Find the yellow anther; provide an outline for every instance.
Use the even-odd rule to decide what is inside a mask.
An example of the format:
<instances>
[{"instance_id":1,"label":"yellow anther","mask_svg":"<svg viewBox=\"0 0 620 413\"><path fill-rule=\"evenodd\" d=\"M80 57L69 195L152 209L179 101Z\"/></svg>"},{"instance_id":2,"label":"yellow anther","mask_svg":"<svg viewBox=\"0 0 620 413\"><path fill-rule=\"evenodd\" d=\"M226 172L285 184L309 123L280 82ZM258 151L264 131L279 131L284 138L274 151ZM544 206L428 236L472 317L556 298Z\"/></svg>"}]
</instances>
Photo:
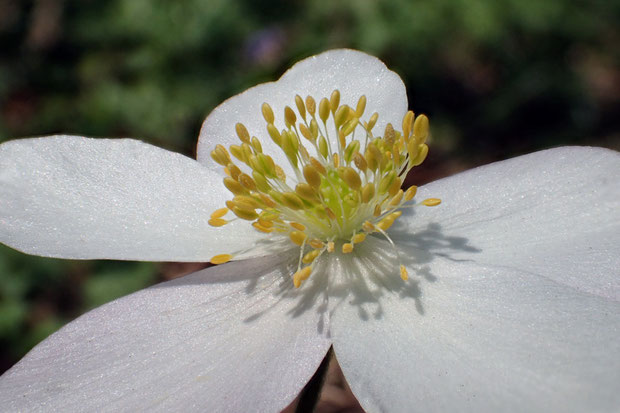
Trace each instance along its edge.
<instances>
[{"instance_id":1,"label":"yellow anther","mask_svg":"<svg viewBox=\"0 0 620 413\"><path fill-rule=\"evenodd\" d=\"M407 281L409 277L408 274L407 270L404 265L400 265L400 276L403 281Z\"/></svg>"},{"instance_id":2,"label":"yellow anther","mask_svg":"<svg viewBox=\"0 0 620 413\"><path fill-rule=\"evenodd\" d=\"M243 207L235 206L230 210L238 217L245 220L252 221L258 218L258 214L253 210L244 209Z\"/></svg>"},{"instance_id":3,"label":"yellow anther","mask_svg":"<svg viewBox=\"0 0 620 413\"><path fill-rule=\"evenodd\" d=\"M351 241L353 244L357 244L363 242L366 238L366 234L362 233L358 233L352 237Z\"/></svg>"},{"instance_id":4,"label":"yellow anther","mask_svg":"<svg viewBox=\"0 0 620 413\"><path fill-rule=\"evenodd\" d=\"M413 124L414 114L412 111L408 111L404 117L403 116L402 126L403 136L407 139L408 139L411 133L412 128L411 130Z\"/></svg>"},{"instance_id":5,"label":"yellow anther","mask_svg":"<svg viewBox=\"0 0 620 413\"><path fill-rule=\"evenodd\" d=\"M309 114L310 112L310 115L314 116L316 111L316 103L313 97L309 96L307 96L306 99L306 107Z\"/></svg>"},{"instance_id":6,"label":"yellow anther","mask_svg":"<svg viewBox=\"0 0 620 413\"><path fill-rule=\"evenodd\" d=\"M403 190L401 189L399 189L396 195L393 196L390 200L388 204L388 206L393 207L398 206L401 202L403 198L404 194Z\"/></svg>"},{"instance_id":7,"label":"yellow anther","mask_svg":"<svg viewBox=\"0 0 620 413\"><path fill-rule=\"evenodd\" d=\"M382 230L385 231L391 227L397 218L401 216L402 215L402 211L397 211L388 215L381 220L377 223L376 227Z\"/></svg>"},{"instance_id":8,"label":"yellow anther","mask_svg":"<svg viewBox=\"0 0 620 413\"><path fill-rule=\"evenodd\" d=\"M237 166L232 163L229 163L227 167L227 168L229 172L229 176L236 180L237 180L239 176L242 172Z\"/></svg>"},{"instance_id":9,"label":"yellow anther","mask_svg":"<svg viewBox=\"0 0 620 413\"><path fill-rule=\"evenodd\" d=\"M367 100L365 95L362 95L358 100L357 107L356 105L355 115L357 118L361 118L365 110Z\"/></svg>"},{"instance_id":10,"label":"yellow anther","mask_svg":"<svg viewBox=\"0 0 620 413\"><path fill-rule=\"evenodd\" d=\"M270 105L267 103L263 103L261 109L262 109L262 113L265 120L268 124L273 124L275 120L274 114L272 109Z\"/></svg>"},{"instance_id":11,"label":"yellow anther","mask_svg":"<svg viewBox=\"0 0 620 413\"><path fill-rule=\"evenodd\" d=\"M301 199L298 195L292 192L286 192L282 194L282 203L289 208L296 210L303 209L304 207L303 201Z\"/></svg>"},{"instance_id":12,"label":"yellow anther","mask_svg":"<svg viewBox=\"0 0 620 413\"><path fill-rule=\"evenodd\" d=\"M311 263L318 257L321 251L317 249L315 249L304 255L304 257L302 259L302 263L306 264L310 264Z\"/></svg>"},{"instance_id":13,"label":"yellow anther","mask_svg":"<svg viewBox=\"0 0 620 413\"><path fill-rule=\"evenodd\" d=\"M259 201L251 196L242 195L238 195L233 198L233 202L237 205L242 204L246 205L250 208L255 209L260 207L261 206Z\"/></svg>"},{"instance_id":14,"label":"yellow anther","mask_svg":"<svg viewBox=\"0 0 620 413\"><path fill-rule=\"evenodd\" d=\"M275 168L275 174L278 179L282 181L285 181L286 179L286 175L283 170L279 165L275 165L274 170Z\"/></svg>"},{"instance_id":15,"label":"yellow anther","mask_svg":"<svg viewBox=\"0 0 620 413\"><path fill-rule=\"evenodd\" d=\"M315 141L318 136L319 134L318 124L316 120L316 119L313 118L310 122L310 131Z\"/></svg>"},{"instance_id":16,"label":"yellow anther","mask_svg":"<svg viewBox=\"0 0 620 413\"><path fill-rule=\"evenodd\" d=\"M328 144L326 139L324 136L320 136L318 145L319 151L319 152L324 159L327 159L328 155Z\"/></svg>"},{"instance_id":17,"label":"yellow anther","mask_svg":"<svg viewBox=\"0 0 620 413\"><path fill-rule=\"evenodd\" d=\"M289 234L291 241L295 244L299 246L303 245L304 241L306 240L307 236L304 232L300 231L291 231Z\"/></svg>"},{"instance_id":18,"label":"yellow anther","mask_svg":"<svg viewBox=\"0 0 620 413\"><path fill-rule=\"evenodd\" d=\"M344 243L342 246L342 252L346 254L346 253L350 253L353 251L354 247L352 243Z\"/></svg>"},{"instance_id":19,"label":"yellow anther","mask_svg":"<svg viewBox=\"0 0 620 413\"><path fill-rule=\"evenodd\" d=\"M235 126L236 133L240 140L244 143L250 143L250 136L248 131L246 127L241 123L237 123Z\"/></svg>"},{"instance_id":20,"label":"yellow anther","mask_svg":"<svg viewBox=\"0 0 620 413\"><path fill-rule=\"evenodd\" d=\"M429 123L428 119L425 115L421 114L415 120L413 128L414 135L419 143L424 143L428 135L429 127Z\"/></svg>"},{"instance_id":21,"label":"yellow anther","mask_svg":"<svg viewBox=\"0 0 620 413\"><path fill-rule=\"evenodd\" d=\"M318 173L322 175L326 175L327 173L327 171L321 162L317 159L313 157L311 157L310 160L311 165L316 169Z\"/></svg>"},{"instance_id":22,"label":"yellow anther","mask_svg":"<svg viewBox=\"0 0 620 413\"><path fill-rule=\"evenodd\" d=\"M298 95L296 95L295 98L295 103L299 113L302 118L305 119L306 117L306 110L303 99Z\"/></svg>"},{"instance_id":23,"label":"yellow anther","mask_svg":"<svg viewBox=\"0 0 620 413\"><path fill-rule=\"evenodd\" d=\"M387 193L394 181L396 177L396 173L394 171L390 171L390 172L383 176L379 182L378 191L381 195Z\"/></svg>"},{"instance_id":24,"label":"yellow anther","mask_svg":"<svg viewBox=\"0 0 620 413\"><path fill-rule=\"evenodd\" d=\"M263 220L267 221L271 221L278 220L279 216L279 213L272 211L262 211L260 214L260 219ZM261 224L263 225L265 224L261 221Z\"/></svg>"},{"instance_id":25,"label":"yellow anther","mask_svg":"<svg viewBox=\"0 0 620 413\"><path fill-rule=\"evenodd\" d=\"M306 183L301 183L296 186L295 191L301 198L309 202L315 202L319 201L317 194L313 188L313 187Z\"/></svg>"},{"instance_id":26,"label":"yellow anther","mask_svg":"<svg viewBox=\"0 0 620 413\"><path fill-rule=\"evenodd\" d=\"M366 152L366 158L369 164L370 169L375 170L383 160L383 155L382 153L373 142L372 142L367 145ZM371 165L371 157L373 161Z\"/></svg>"},{"instance_id":27,"label":"yellow anther","mask_svg":"<svg viewBox=\"0 0 620 413\"><path fill-rule=\"evenodd\" d=\"M345 134L343 130L341 130L340 129L338 138L339 140L339 144L341 148L344 148L346 145L346 139Z\"/></svg>"},{"instance_id":28,"label":"yellow anther","mask_svg":"<svg viewBox=\"0 0 620 413\"><path fill-rule=\"evenodd\" d=\"M329 117L330 105L329 101L325 98L322 98L319 104L319 116L321 120L325 123L328 117Z\"/></svg>"},{"instance_id":29,"label":"yellow anther","mask_svg":"<svg viewBox=\"0 0 620 413\"><path fill-rule=\"evenodd\" d=\"M305 231L306 227L302 224L297 222L290 222L289 225L299 231Z\"/></svg>"},{"instance_id":30,"label":"yellow anther","mask_svg":"<svg viewBox=\"0 0 620 413\"><path fill-rule=\"evenodd\" d=\"M340 101L340 94L339 90L335 89L332 93L330 97L330 108L332 112L332 113L336 111L338 109Z\"/></svg>"},{"instance_id":31,"label":"yellow anther","mask_svg":"<svg viewBox=\"0 0 620 413\"><path fill-rule=\"evenodd\" d=\"M299 146L299 142L297 136L294 132L287 131L283 131L282 138L282 148L287 155L291 155L295 156L298 150Z\"/></svg>"},{"instance_id":32,"label":"yellow anther","mask_svg":"<svg viewBox=\"0 0 620 413\"><path fill-rule=\"evenodd\" d=\"M219 227L223 226L229 222L225 220L220 218L212 218L208 220L208 224L211 226L215 227Z\"/></svg>"},{"instance_id":33,"label":"yellow anther","mask_svg":"<svg viewBox=\"0 0 620 413\"><path fill-rule=\"evenodd\" d=\"M415 196L417 192L417 186L413 185L414 186L409 187L405 193L404 198L406 202L407 202L413 199Z\"/></svg>"},{"instance_id":34,"label":"yellow anther","mask_svg":"<svg viewBox=\"0 0 620 413\"><path fill-rule=\"evenodd\" d=\"M349 167L343 167L338 170L339 176L350 188L354 190L358 190L361 186L361 178L353 168Z\"/></svg>"},{"instance_id":35,"label":"yellow anther","mask_svg":"<svg viewBox=\"0 0 620 413\"><path fill-rule=\"evenodd\" d=\"M242 146L234 145L230 145L230 147L229 148L232 155L239 160L245 163L244 154L241 147Z\"/></svg>"},{"instance_id":36,"label":"yellow anther","mask_svg":"<svg viewBox=\"0 0 620 413\"><path fill-rule=\"evenodd\" d=\"M259 139L257 137L253 136L251 139L251 145L255 152L258 153L262 153L262 146Z\"/></svg>"},{"instance_id":37,"label":"yellow anther","mask_svg":"<svg viewBox=\"0 0 620 413\"><path fill-rule=\"evenodd\" d=\"M375 191L375 187L373 182L369 182L363 186L361 190L361 194L362 202L365 203L369 203L370 200L374 197Z\"/></svg>"},{"instance_id":38,"label":"yellow anther","mask_svg":"<svg viewBox=\"0 0 620 413\"><path fill-rule=\"evenodd\" d=\"M368 221L366 221L362 224L362 228L365 232L370 233L375 231L375 226L372 222Z\"/></svg>"},{"instance_id":39,"label":"yellow anther","mask_svg":"<svg viewBox=\"0 0 620 413\"><path fill-rule=\"evenodd\" d=\"M229 177L227 177L223 180L225 187L235 195L243 195L247 193L247 190L237 181Z\"/></svg>"},{"instance_id":40,"label":"yellow anther","mask_svg":"<svg viewBox=\"0 0 620 413\"><path fill-rule=\"evenodd\" d=\"M238 177L237 179L240 184L247 189L251 191L255 191L257 188L256 189L256 184L252 177L244 173L241 173Z\"/></svg>"},{"instance_id":41,"label":"yellow anther","mask_svg":"<svg viewBox=\"0 0 620 413\"><path fill-rule=\"evenodd\" d=\"M278 130L275 126L275 125L271 123L267 125L267 130L269 135L273 141L276 145L281 146L282 144L282 138L279 131Z\"/></svg>"},{"instance_id":42,"label":"yellow anther","mask_svg":"<svg viewBox=\"0 0 620 413\"><path fill-rule=\"evenodd\" d=\"M220 208L216 210L210 215L210 218L215 219L221 218L226 215L229 210L227 209L229 208Z\"/></svg>"},{"instance_id":43,"label":"yellow anther","mask_svg":"<svg viewBox=\"0 0 620 413\"><path fill-rule=\"evenodd\" d=\"M253 171L252 172L252 176L256 184L258 190L264 192L268 191L272 188L263 174L255 170Z\"/></svg>"},{"instance_id":44,"label":"yellow anther","mask_svg":"<svg viewBox=\"0 0 620 413\"><path fill-rule=\"evenodd\" d=\"M339 166L339 157L337 153L334 153L332 156L333 160L333 164L335 168L338 168Z\"/></svg>"},{"instance_id":45,"label":"yellow anther","mask_svg":"<svg viewBox=\"0 0 620 413\"><path fill-rule=\"evenodd\" d=\"M354 156L354 154L359 153L360 145L359 141L358 140L354 140L346 147L345 152L345 161L348 165L350 163Z\"/></svg>"},{"instance_id":46,"label":"yellow anther","mask_svg":"<svg viewBox=\"0 0 620 413\"><path fill-rule=\"evenodd\" d=\"M308 141L313 142L315 141L315 138L312 133L304 124L300 123L298 126L301 133Z\"/></svg>"},{"instance_id":47,"label":"yellow anther","mask_svg":"<svg viewBox=\"0 0 620 413\"><path fill-rule=\"evenodd\" d=\"M358 169L362 172L365 172L368 167L367 161L366 160L362 154L358 152L356 152L353 156L353 161Z\"/></svg>"},{"instance_id":48,"label":"yellow anther","mask_svg":"<svg viewBox=\"0 0 620 413\"><path fill-rule=\"evenodd\" d=\"M295 288L299 288L301 285L301 283L310 277L312 270L312 266L308 266L296 272L293 276L293 280Z\"/></svg>"},{"instance_id":49,"label":"yellow anther","mask_svg":"<svg viewBox=\"0 0 620 413\"><path fill-rule=\"evenodd\" d=\"M263 218L261 213L261 215L259 215L259 219L257 221L258 224L265 228L272 228L274 224L273 221L269 220Z\"/></svg>"},{"instance_id":50,"label":"yellow anther","mask_svg":"<svg viewBox=\"0 0 620 413\"><path fill-rule=\"evenodd\" d=\"M317 249L321 249L324 247L324 243L321 240L317 239L313 239L309 241L309 245L313 248Z\"/></svg>"},{"instance_id":51,"label":"yellow anther","mask_svg":"<svg viewBox=\"0 0 620 413\"><path fill-rule=\"evenodd\" d=\"M309 185L315 189L319 187L321 183L321 177L319 173L315 167L311 164L306 164L303 169L303 173L304 177ZM315 158L310 158L313 159Z\"/></svg>"},{"instance_id":52,"label":"yellow anther","mask_svg":"<svg viewBox=\"0 0 620 413\"><path fill-rule=\"evenodd\" d=\"M284 115L285 121L288 126L294 126L296 122L296 116L293 110L288 106L286 106L284 110Z\"/></svg>"},{"instance_id":53,"label":"yellow anther","mask_svg":"<svg viewBox=\"0 0 620 413\"><path fill-rule=\"evenodd\" d=\"M338 128L344 124L346 120L349 113L350 108L349 107L345 105L346 106L340 106L336 111L334 117L335 124L337 128Z\"/></svg>"},{"instance_id":54,"label":"yellow anther","mask_svg":"<svg viewBox=\"0 0 620 413\"><path fill-rule=\"evenodd\" d=\"M231 254L221 254L213 256L210 260L210 264L222 264L230 261L233 257Z\"/></svg>"},{"instance_id":55,"label":"yellow anther","mask_svg":"<svg viewBox=\"0 0 620 413\"><path fill-rule=\"evenodd\" d=\"M398 192L400 190L401 184L402 181L400 177L397 176L392 183L388 191L388 194L391 196L395 196Z\"/></svg>"},{"instance_id":56,"label":"yellow anther","mask_svg":"<svg viewBox=\"0 0 620 413\"><path fill-rule=\"evenodd\" d=\"M247 143L243 143L242 142L241 147L246 164L248 162L250 157L254 155L254 153L251 145Z\"/></svg>"},{"instance_id":57,"label":"yellow anther","mask_svg":"<svg viewBox=\"0 0 620 413\"><path fill-rule=\"evenodd\" d=\"M224 167L224 172L227 176L231 176L231 174L228 168L229 167Z\"/></svg>"},{"instance_id":58,"label":"yellow anther","mask_svg":"<svg viewBox=\"0 0 620 413\"><path fill-rule=\"evenodd\" d=\"M253 224L252 222L253 227L259 231L265 233L270 233L273 231L273 227L266 227L262 225L258 222L254 222Z\"/></svg>"},{"instance_id":59,"label":"yellow anther","mask_svg":"<svg viewBox=\"0 0 620 413\"><path fill-rule=\"evenodd\" d=\"M422 201L422 203L423 205L428 206L430 207L439 205L441 202L441 200L437 198L429 198Z\"/></svg>"},{"instance_id":60,"label":"yellow anther","mask_svg":"<svg viewBox=\"0 0 620 413\"><path fill-rule=\"evenodd\" d=\"M272 208L276 207L276 203L274 202L272 198L267 195L263 193L259 193L259 196L266 206Z\"/></svg>"},{"instance_id":61,"label":"yellow anther","mask_svg":"<svg viewBox=\"0 0 620 413\"><path fill-rule=\"evenodd\" d=\"M226 166L229 162L230 164L230 158L226 149L223 145L218 144L215 148L211 153L211 156L214 161L219 164L223 166Z\"/></svg>"},{"instance_id":62,"label":"yellow anther","mask_svg":"<svg viewBox=\"0 0 620 413\"><path fill-rule=\"evenodd\" d=\"M388 146L392 146L396 140L396 136L395 131L391 123L388 123L385 128L384 135L384 139Z\"/></svg>"},{"instance_id":63,"label":"yellow anther","mask_svg":"<svg viewBox=\"0 0 620 413\"><path fill-rule=\"evenodd\" d=\"M418 152L414 160L411 162L413 166L417 166L421 164L425 160L428 153L428 146L425 144L420 144L418 148Z\"/></svg>"},{"instance_id":64,"label":"yellow anther","mask_svg":"<svg viewBox=\"0 0 620 413\"><path fill-rule=\"evenodd\" d=\"M366 126L368 131L370 132L372 130L376 123L378 119L379 115L376 111L371 117L368 122Z\"/></svg>"},{"instance_id":65,"label":"yellow anther","mask_svg":"<svg viewBox=\"0 0 620 413\"><path fill-rule=\"evenodd\" d=\"M328 253L332 253L335 249L335 243L333 241L329 241L327 244L327 251Z\"/></svg>"}]
</instances>

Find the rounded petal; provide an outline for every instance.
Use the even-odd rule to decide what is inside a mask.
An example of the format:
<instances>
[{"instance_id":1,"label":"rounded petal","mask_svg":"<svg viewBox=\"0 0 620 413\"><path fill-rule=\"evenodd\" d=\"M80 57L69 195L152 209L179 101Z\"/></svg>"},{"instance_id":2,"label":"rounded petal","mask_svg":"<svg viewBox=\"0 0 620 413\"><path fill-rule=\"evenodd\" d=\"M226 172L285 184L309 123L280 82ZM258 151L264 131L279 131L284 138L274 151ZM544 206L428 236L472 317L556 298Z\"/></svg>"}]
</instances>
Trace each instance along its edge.
<instances>
[{"instance_id":1,"label":"rounded petal","mask_svg":"<svg viewBox=\"0 0 620 413\"><path fill-rule=\"evenodd\" d=\"M55 136L46 138L25 139L6 142L0 145L0 242L28 253L46 256L81 259L95 258L161 261L208 261L213 255L232 252L254 245L259 235L246 223L237 221L224 228L215 228L208 225L209 215L225 204L226 192L219 176L192 159L134 140L91 139L72 136ZM254 254L259 255L267 253L256 247Z\"/></svg>"},{"instance_id":2,"label":"rounded petal","mask_svg":"<svg viewBox=\"0 0 620 413\"><path fill-rule=\"evenodd\" d=\"M232 263L209 269L146 289L98 308L69 324L36 347L20 362L0 378L0 404L8 411L225 411L279 411L290 403L313 374L328 350L330 342L325 336L328 328L318 301L304 302L298 290L291 293L290 264L273 257Z\"/></svg>"},{"instance_id":3,"label":"rounded petal","mask_svg":"<svg viewBox=\"0 0 620 413\"><path fill-rule=\"evenodd\" d=\"M364 256L358 268L344 261L330 282L331 331L335 353L350 386L363 407L369 411L400 412L423 411L495 412L506 411L549 412L614 411L620 404L618 385L620 381L620 303L580 291L535 273L500 265L485 265L438 256L433 259L431 269L404 282L398 277L398 268L391 250L364 243L356 251ZM403 257L410 266L426 257L424 252L408 249ZM361 276L365 282L350 282Z\"/></svg>"},{"instance_id":4,"label":"rounded petal","mask_svg":"<svg viewBox=\"0 0 620 413\"><path fill-rule=\"evenodd\" d=\"M400 220L403 224L394 235L399 244L406 244L414 248L430 251L432 255L444 255L456 260L472 260L481 265L505 266L535 273L586 292L620 300L620 163L620 153L606 149L578 147L565 147L535 153L477 168L427 185L419 189L416 199L422 200L429 197L442 198L441 205L431 208L421 206L408 211Z\"/></svg>"},{"instance_id":5,"label":"rounded petal","mask_svg":"<svg viewBox=\"0 0 620 413\"><path fill-rule=\"evenodd\" d=\"M264 152L272 156L277 163L286 168L287 163L285 155L270 139L266 129L266 124L261 111L261 105L265 102L272 106L275 117L275 126L280 130L285 128L283 111L286 105L295 108L295 95L299 95L304 99L309 95L315 98L317 105L322 97L329 98L332 92L337 88L341 94L340 102L355 108L360 95L366 95L367 103L364 117L366 121L375 111L380 115L375 129L382 132L388 122L400 126L407 109L407 98L404 84L397 74L391 71L377 58L355 50L340 49L330 51L302 60L289 69L278 81L255 86L227 100L211 112L204 122L200 134L197 151L197 160L218 171L222 168L211 159L210 154L216 144L230 145L240 143L235 132L235 126L239 121L246 126L250 134L259 137L263 145Z\"/></svg>"}]
</instances>

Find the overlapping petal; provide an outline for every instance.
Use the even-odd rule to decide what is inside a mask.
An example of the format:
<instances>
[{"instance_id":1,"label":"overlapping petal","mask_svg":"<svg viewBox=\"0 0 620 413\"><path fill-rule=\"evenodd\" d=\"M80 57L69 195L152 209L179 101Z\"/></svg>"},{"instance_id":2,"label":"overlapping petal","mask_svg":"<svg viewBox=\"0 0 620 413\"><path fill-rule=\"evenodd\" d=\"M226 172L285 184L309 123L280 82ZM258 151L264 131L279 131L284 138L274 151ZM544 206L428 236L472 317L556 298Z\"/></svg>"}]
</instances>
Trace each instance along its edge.
<instances>
[{"instance_id":1,"label":"overlapping petal","mask_svg":"<svg viewBox=\"0 0 620 413\"><path fill-rule=\"evenodd\" d=\"M445 257L436 257L432 266L435 281L419 281L419 285L408 290L399 288L399 277L381 277L365 280L370 289L353 282L341 306L334 307L331 324L335 353L349 384L363 407L369 411L398 412L439 412L448 411L471 412L523 411L532 412L611 412L620 405L620 395L611 389L620 381L620 345L617 340L620 329L620 303L582 292L534 273L498 266L486 266L470 262L455 262ZM338 281L345 272L335 274Z\"/></svg>"},{"instance_id":2,"label":"overlapping petal","mask_svg":"<svg viewBox=\"0 0 620 413\"><path fill-rule=\"evenodd\" d=\"M284 153L270 140L261 111L261 105L266 102L272 106L276 119L275 125L280 129L285 128L283 112L286 105L295 108L295 94L305 99L308 94L318 100L324 97L328 98L336 88L341 92L341 102L355 108L358 98L362 95L366 95L367 99L366 113L368 118L376 111L380 114L376 129L382 132L388 122L400 126L401 121L408 108L405 86L399 76L387 68L384 63L375 57L355 50L340 49L325 52L298 62L285 73L278 81L262 84L251 88L227 100L212 111L203 124L200 134L197 152L198 161L219 172L222 168L211 159L210 154L217 143L227 147L232 144L240 144L235 132L236 123L241 122L246 126L250 134L261 138L265 153L271 155L278 164L286 168L287 162ZM332 135L328 137L335 143L336 136Z\"/></svg>"},{"instance_id":3,"label":"overlapping petal","mask_svg":"<svg viewBox=\"0 0 620 413\"><path fill-rule=\"evenodd\" d=\"M321 300L302 302L290 281L291 263L276 257L237 262L205 270L183 278L157 285L103 306L77 319L39 345L12 369L0 378L0 403L3 411L239 411L279 411L291 402L314 372L327 352L331 342L326 337L329 326L324 314L326 306ZM308 285L304 293L313 294Z\"/></svg>"},{"instance_id":4,"label":"overlapping petal","mask_svg":"<svg viewBox=\"0 0 620 413\"><path fill-rule=\"evenodd\" d=\"M620 245L619 187L620 156L612 151L589 148L564 148L542 152L486 166L420 188L420 200L427 196L440 196L444 202L434 209L417 208L402 218L403 224L393 235L402 251L401 256L413 275L407 288L397 276L387 277L387 273L397 274L395 253L377 245L368 250L358 249L358 273L364 281L351 282L352 262L334 270L330 286L331 325L336 355L351 387L363 406L372 411L609 411L620 405L620 397L611 384L620 382L620 312L618 274L620 259L616 246Z\"/></svg>"},{"instance_id":5,"label":"overlapping petal","mask_svg":"<svg viewBox=\"0 0 620 413\"><path fill-rule=\"evenodd\" d=\"M134 140L91 139L72 136L57 136L45 138L10 141L0 145L0 242L31 254L66 258L89 259L96 258L161 261L207 261L215 254L240 250L254 245L259 236L251 227L243 222L232 222L225 233L207 224L209 214L224 205L226 195L219 176L192 159ZM252 253L256 256L267 254L258 244Z\"/></svg>"},{"instance_id":6,"label":"overlapping petal","mask_svg":"<svg viewBox=\"0 0 620 413\"><path fill-rule=\"evenodd\" d=\"M394 229L400 232L394 236L403 244L413 234L420 240L414 247L434 245L439 249L438 239L443 235L462 240L466 240L478 250L475 254L467 249L459 250L458 245L452 245L450 255L455 259L472 259L483 265L504 266L540 274L553 280L587 292L620 300L620 161L620 153L599 148L565 147L535 153L477 168L425 186L419 190L419 200L432 195L443 199L441 206L434 208L417 208L401 220L405 225ZM450 248L449 241L444 242L446 249Z\"/></svg>"}]
</instances>

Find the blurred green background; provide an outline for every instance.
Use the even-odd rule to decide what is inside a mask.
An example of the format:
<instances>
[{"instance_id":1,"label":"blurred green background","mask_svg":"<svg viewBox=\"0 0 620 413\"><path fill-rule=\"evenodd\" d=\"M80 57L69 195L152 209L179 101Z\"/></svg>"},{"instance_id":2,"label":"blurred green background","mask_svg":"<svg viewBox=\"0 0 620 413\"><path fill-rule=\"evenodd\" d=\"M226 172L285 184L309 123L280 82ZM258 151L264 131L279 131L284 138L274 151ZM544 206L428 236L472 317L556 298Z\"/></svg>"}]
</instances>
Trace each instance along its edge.
<instances>
[{"instance_id":1,"label":"blurred green background","mask_svg":"<svg viewBox=\"0 0 620 413\"><path fill-rule=\"evenodd\" d=\"M61 133L113 137L132 136L192 156L202 119L221 101L258 83L276 79L296 60L334 47L351 47L375 54L400 75L407 84L411 109L430 115L433 138L430 157L413 179L418 184L481 164L553 146L572 144L620 148L620 0L421 0L276 1L186 0L48 0L22 1L0 0L0 141L21 137ZM66 261L29 257L0 245L0 372L6 370L46 335L88 309L151 284L196 270L201 266L165 263Z\"/></svg>"}]
</instances>

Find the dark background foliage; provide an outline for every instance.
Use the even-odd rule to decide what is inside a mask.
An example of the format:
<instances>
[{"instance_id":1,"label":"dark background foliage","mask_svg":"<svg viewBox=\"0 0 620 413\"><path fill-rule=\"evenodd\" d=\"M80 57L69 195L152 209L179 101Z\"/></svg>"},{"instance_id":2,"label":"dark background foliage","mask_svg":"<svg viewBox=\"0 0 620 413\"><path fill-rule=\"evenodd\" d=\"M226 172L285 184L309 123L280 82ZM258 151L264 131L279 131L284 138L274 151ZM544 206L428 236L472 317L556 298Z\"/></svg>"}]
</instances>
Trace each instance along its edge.
<instances>
[{"instance_id":1,"label":"dark background foliage","mask_svg":"<svg viewBox=\"0 0 620 413\"><path fill-rule=\"evenodd\" d=\"M470 167L553 146L572 144L620 148L620 30L620 0L418 0L267 1L195 0L46 0L24 1L0 0L0 140L59 133L112 137L132 136L192 156L202 119L221 101L258 83L275 79L297 60L334 47L350 47L376 55L400 75L408 86L410 109L429 114L433 136L429 159L413 179L417 185ZM88 309L145 286L195 270L200 266L173 263L95 262L65 261L28 257L0 245L0 373L49 333Z\"/></svg>"}]
</instances>

